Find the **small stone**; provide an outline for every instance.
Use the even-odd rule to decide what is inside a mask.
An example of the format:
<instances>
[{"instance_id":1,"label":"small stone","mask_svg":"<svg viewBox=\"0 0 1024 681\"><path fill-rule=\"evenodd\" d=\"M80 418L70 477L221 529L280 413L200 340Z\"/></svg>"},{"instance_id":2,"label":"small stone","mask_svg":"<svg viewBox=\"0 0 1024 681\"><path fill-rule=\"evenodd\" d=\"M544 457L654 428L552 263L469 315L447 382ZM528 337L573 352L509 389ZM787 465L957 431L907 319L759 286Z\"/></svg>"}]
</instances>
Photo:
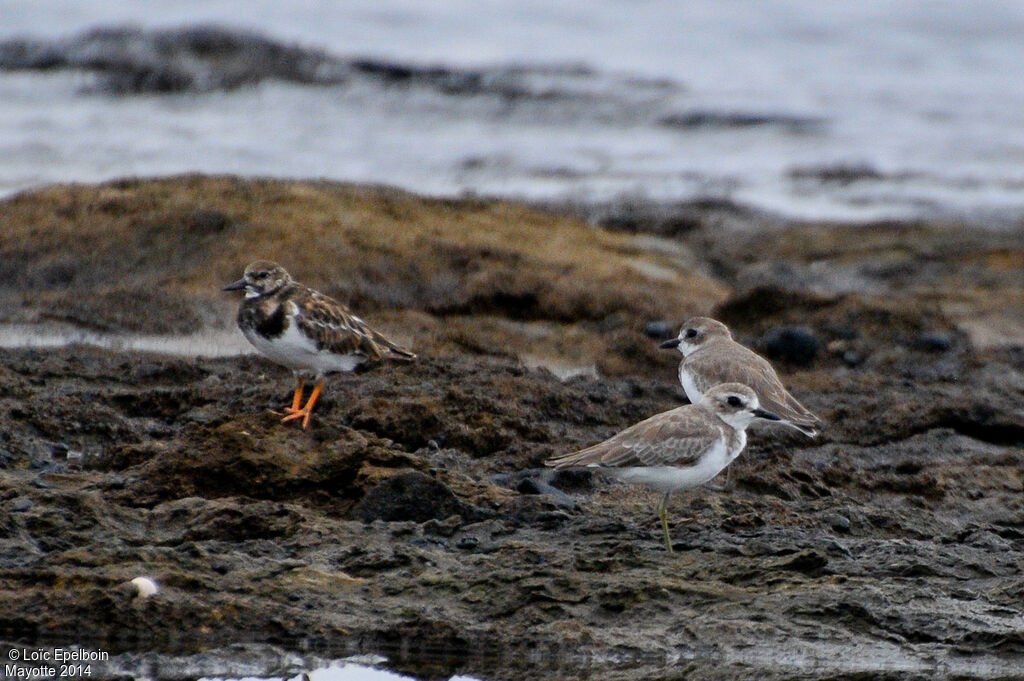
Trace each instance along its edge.
<instances>
[{"instance_id":1,"label":"small stone","mask_svg":"<svg viewBox=\"0 0 1024 681\"><path fill-rule=\"evenodd\" d=\"M479 544L479 538L472 536L466 536L459 539L456 544L456 548L463 550L474 550Z\"/></svg>"},{"instance_id":2,"label":"small stone","mask_svg":"<svg viewBox=\"0 0 1024 681\"><path fill-rule=\"evenodd\" d=\"M138 599L145 599L155 595L159 592L159 586L154 580L148 577L140 576L131 580L131 584L135 586L138 593Z\"/></svg>"},{"instance_id":3,"label":"small stone","mask_svg":"<svg viewBox=\"0 0 1024 681\"><path fill-rule=\"evenodd\" d=\"M824 518L824 519L831 529L837 532L845 533L850 531L851 521L846 516L836 513L829 513Z\"/></svg>"},{"instance_id":4,"label":"small stone","mask_svg":"<svg viewBox=\"0 0 1024 681\"><path fill-rule=\"evenodd\" d=\"M11 511L14 512L24 512L29 510L34 506L34 502L29 497L19 497L12 502Z\"/></svg>"}]
</instances>

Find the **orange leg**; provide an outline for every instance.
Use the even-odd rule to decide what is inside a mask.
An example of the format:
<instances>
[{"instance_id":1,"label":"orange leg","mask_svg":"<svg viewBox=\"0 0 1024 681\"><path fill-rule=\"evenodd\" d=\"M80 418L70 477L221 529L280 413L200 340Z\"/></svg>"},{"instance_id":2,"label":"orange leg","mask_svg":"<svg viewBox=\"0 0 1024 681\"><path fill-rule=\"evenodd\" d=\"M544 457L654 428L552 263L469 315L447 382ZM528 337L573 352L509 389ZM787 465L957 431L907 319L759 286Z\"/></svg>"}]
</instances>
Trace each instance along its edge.
<instances>
[{"instance_id":1,"label":"orange leg","mask_svg":"<svg viewBox=\"0 0 1024 681\"><path fill-rule=\"evenodd\" d=\"M297 376L296 379L296 387L291 407L285 410L290 414L300 411L300 405L301 405L304 387L304 382L302 378Z\"/></svg>"},{"instance_id":2,"label":"orange leg","mask_svg":"<svg viewBox=\"0 0 1024 681\"><path fill-rule=\"evenodd\" d=\"M326 382L325 379L321 379L315 386L305 406L299 410L298 405L301 401L301 393L297 391L295 401L292 409L289 409L289 414L282 419L282 422L287 422L302 417L302 427L307 429L311 416L312 408L319 397Z\"/></svg>"}]
</instances>

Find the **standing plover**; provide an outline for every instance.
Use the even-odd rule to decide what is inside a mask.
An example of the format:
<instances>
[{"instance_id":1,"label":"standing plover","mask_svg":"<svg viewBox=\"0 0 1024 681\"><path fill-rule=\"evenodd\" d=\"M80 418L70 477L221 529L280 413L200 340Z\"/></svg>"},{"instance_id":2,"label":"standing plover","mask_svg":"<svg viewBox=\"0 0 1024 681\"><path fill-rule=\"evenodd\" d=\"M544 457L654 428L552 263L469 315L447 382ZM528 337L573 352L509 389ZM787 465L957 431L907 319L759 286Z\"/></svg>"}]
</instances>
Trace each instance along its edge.
<instances>
[{"instance_id":1,"label":"standing plover","mask_svg":"<svg viewBox=\"0 0 1024 681\"><path fill-rule=\"evenodd\" d=\"M243 278L225 287L224 291L245 290L245 295L238 312L237 323L246 338L259 352L273 361L292 369L296 377L296 387L292 404L282 422L301 419L303 428L308 426L312 410L324 386L326 373L351 371L364 362L374 362L389 357L408 360L416 358L413 353L393 343L349 311L345 305L321 293L294 281L284 268L271 261L260 260L249 264L245 269ZM300 407L306 377L311 377L317 382L304 407Z\"/></svg>"},{"instance_id":2,"label":"standing plover","mask_svg":"<svg viewBox=\"0 0 1024 681\"><path fill-rule=\"evenodd\" d=\"M738 382L753 388L765 408L778 415L780 423L790 426L812 438L817 434L815 427L821 420L798 402L785 388L768 361L748 348L734 341L728 328L722 323L708 317L694 317L684 323L677 338L662 343L660 347L665 349L676 348L684 355L679 367L679 379L689 400L697 404L710 388L721 383Z\"/></svg>"},{"instance_id":3,"label":"standing plover","mask_svg":"<svg viewBox=\"0 0 1024 681\"><path fill-rule=\"evenodd\" d=\"M657 509L662 524L667 551L673 552L667 521L667 506L671 493L676 490L693 488L711 480L737 457L746 444L746 429L753 419L779 420L778 416L761 408L753 390L739 383L726 383L710 388L700 403L685 405L653 416L619 433L605 441L582 450L546 461L546 465L558 468L586 466L605 469L619 480L642 484L665 493Z\"/></svg>"}]
</instances>

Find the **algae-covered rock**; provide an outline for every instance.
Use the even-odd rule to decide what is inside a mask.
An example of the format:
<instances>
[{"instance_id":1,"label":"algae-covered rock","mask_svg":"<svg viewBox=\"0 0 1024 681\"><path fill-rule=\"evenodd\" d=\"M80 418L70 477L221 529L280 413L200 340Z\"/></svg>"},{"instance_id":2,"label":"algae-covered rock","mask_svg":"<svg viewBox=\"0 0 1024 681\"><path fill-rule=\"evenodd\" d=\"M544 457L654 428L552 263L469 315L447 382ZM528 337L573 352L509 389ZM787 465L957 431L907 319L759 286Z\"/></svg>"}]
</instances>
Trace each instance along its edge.
<instances>
[{"instance_id":1,"label":"algae-covered rock","mask_svg":"<svg viewBox=\"0 0 1024 681\"><path fill-rule=\"evenodd\" d=\"M220 291L254 257L273 258L416 349L419 359L330 378L308 430L279 421L294 385L290 372L258 356L173 356L88 345L3 351L0 369L0 638L26 647L58 642L108 650L182 653L257 639L291 650L390 654L389 666L421 676L647 678L793 678L792 660L813 660L822 678L861 678L865 650L932 678L1012 678L1024 638L1024 475L1024 358L1016 314L1021 298L1020 233L957 230L947 225L774 225L775 233L743 233L712 206L654 220L604 221L633 233L610 231L561 215L501 202L425 199L395 190L324 183L190 176L39 189L6 200L0 213L0 319L49 331L57 321L113 334L232 331L236 301ZM695 313L712 313L730 325L737 339L773 357L787 386L826 422L817 440L771 426L755 427L727 482L672 496L670 518L676 553L664 553L653 493L588 473L551 476L543 460L601 441L624 427L686 402L676 377L678 354L657 350L659 341ZM140 600L124 585L142 574L161 585L158 593Z\"/></svg>"}]
</instances>

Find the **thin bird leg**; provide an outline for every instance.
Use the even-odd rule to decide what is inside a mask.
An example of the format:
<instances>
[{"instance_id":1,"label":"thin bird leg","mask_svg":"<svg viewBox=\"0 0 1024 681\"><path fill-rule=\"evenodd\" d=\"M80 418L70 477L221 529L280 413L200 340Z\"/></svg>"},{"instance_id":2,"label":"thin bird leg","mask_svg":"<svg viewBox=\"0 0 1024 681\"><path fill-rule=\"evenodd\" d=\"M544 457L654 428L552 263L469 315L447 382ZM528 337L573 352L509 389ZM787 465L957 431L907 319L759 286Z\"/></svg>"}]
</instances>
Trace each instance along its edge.
<instances>
[{"instance_id":1,"label":"thin bird leg","mask_svg":"<svg viewBox=\"0 0 1024 681\"><path fill-rule=\"evenodd\" d=\"M300 411L304 387L304 381L300 376L296 376L296 386L291 407L286 408L286 412L290 415Z\"/></svg>"},{"instance_id":2,"label":"thin bird leg","mask_svg":"<svg viewBox=\"0 0 1024 681\"><path fill-rule=\"evenodd\" d=\"M666 548L668 553L674 553L671 542L667 518L668 516L667 506L671 492L667 492L659 505L657 510L663 529Z\"/></svg>"},{"instance_id":3,"label":"thin bird leg","mask_svg":"<svg viewBox=\"0 0 1024 681\"><path fill-rule=\"evenodd\" d=\"M314 405L319 397L326 382L326 379L321 379L315 386L305 406L301 409L283 418L282 423L302 417L302 428L307 428L310 420L312 409Z\"/></svg>"}]
</instances>

